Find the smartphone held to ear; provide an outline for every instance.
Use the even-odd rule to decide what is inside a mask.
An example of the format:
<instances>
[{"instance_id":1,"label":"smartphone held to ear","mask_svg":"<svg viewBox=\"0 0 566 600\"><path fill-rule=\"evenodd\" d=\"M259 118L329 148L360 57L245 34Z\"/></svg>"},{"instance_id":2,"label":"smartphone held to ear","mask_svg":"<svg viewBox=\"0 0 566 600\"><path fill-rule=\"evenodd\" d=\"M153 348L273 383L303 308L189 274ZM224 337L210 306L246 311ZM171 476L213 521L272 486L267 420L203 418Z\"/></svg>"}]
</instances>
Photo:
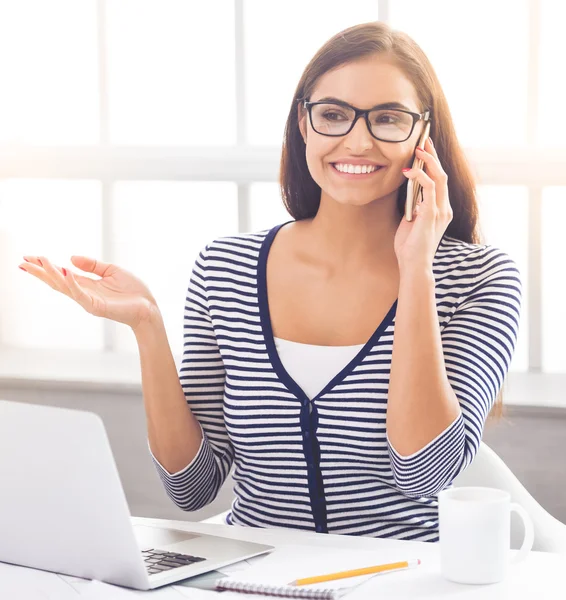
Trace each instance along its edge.
<instances>
[{"instance_id":1,"label":"smartphone held to ear","mask_svg":"<svg viewBox=\"0 0 566 600\"><path fill-rule=\"evenodd\" d=\"M405 209L405 217L407 221L412 221L415 208L417 206L419 198L422 193L422 187L420 183L413 179L408 179ZM423 148L429 136L431 122L429 119L425 124L424 129L416 146ZM412 168L423 169L424 161L415 155L412 166Z\"/></svg>"}]
</instances>

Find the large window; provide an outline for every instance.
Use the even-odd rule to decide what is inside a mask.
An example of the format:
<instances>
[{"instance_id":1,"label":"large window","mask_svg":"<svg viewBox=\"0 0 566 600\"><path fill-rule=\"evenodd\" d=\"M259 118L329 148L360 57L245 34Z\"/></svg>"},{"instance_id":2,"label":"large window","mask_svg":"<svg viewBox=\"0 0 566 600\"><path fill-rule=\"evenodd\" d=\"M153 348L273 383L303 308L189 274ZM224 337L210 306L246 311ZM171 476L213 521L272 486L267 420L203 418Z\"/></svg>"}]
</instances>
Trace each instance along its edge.
<instances>
[{"instance_id":1,"label":"large window","mask_svg":"<svg viewBox=\"0 0 566 600\"><path fill-rule=\"evenodd\" d=\"M0 4L0 144L23 146L30 144L58 145L63 144L97 144L100 138L97 26L97 5L95 0L52 0L48 2L25 0L14 2L2 0Z\"/></svg>"},{"instance_id":2,"label":"large window","mask_svg":"<svg viewBox=\"0 0 566 600\"><path fill-rule=\"evenodd\" d=\"M234 3L223 0L208 0L204 2L193 2L185 0L112 0L106 2L105 16L109 137L111 143L132 145L231 146L236 142L235 64L233 58L235 39Z\"/></svg>"},{"instance_id":3,"label":"large window","mask_svg":"<svg viewBox=\"0 0 566 600\"><path fill-rule=\"evenodd\" d=\"M291 0L280 3L257 0L214 0L198 3L185 0L0 0L0 347L135 353L134 337L126 327L93 318L69 300L17 270L22 254L45 254L64 267L72 254L86 254L125 266L147 282L160 304L175 355L182 351L182 309L191 268L199 249L216 236L263 229L290 219L281 202L277 182L283 128L298 79L315 52L330 36L353 24L381 19L411 35L428 55L443 85L461 142L477 174L482 224L487 241L509 252L520 267L524 286L524 306L519 343L511 371L565 372L562 257L558 251L566 187L566 127L561 111L566 95L561 58L566 51L561 26L566 19L565 4L551 0L515 0L460 2L449 0L361 0L347 4L331 0Z\"/></svg>"},{"instance_id":4,"label":"large window","mask_svg":"<svg viewBox=\"0 0 566 600\"><path fill-rule=\"evenodd\" d=\"M465 147L493 148L524 147L527 143L528 64L529 60L528 0L475 0L471 2L455 2L448 0L395 0L390 3L391 22L394 26L406 32L417 41L429 58L438 76L449 103L461 144Z\"/></svg>"}]
</instances>

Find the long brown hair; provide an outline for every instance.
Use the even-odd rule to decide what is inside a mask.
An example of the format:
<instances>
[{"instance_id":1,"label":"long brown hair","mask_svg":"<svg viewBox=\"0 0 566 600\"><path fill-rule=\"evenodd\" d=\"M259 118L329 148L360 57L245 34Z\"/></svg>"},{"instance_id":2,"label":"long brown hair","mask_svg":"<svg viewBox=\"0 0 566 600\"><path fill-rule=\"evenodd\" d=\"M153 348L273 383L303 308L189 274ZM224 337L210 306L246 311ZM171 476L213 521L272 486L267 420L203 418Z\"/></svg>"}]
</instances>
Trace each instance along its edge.
<instances>
[{"instance_id":1,"label":"long brown hair","mask_svg":"<svg viewBox=\"0 0 566 600\"><path fill-rule=\"evenodd\" d=\"M290 215L297 221L316 216L320 203L321 189L311 176L306 162L305 145L298 125L299 121L298 109L303 110L302 101L309 98L321 76L339 66L376 55L386 55L400 68L413 84L423 110L429 109L432 114L430 136L433 140L440 161L448 177L449 196L453 212L453 218L444 235L469 243L484 244L478 221L478 207L476 197L476 180L458 141L447 101L435 72L426 55L414 40L404 32L395 30L385 23L377 21L356 25L336 34L322 46L307 65L296 88L285 127L280 169L280 184L283 201ZM397 201L399 216L403 216L408 181L404 181L399 190ZM489 415L498 418L503 414L502 389Z\"/></svg>"}]
</instances>

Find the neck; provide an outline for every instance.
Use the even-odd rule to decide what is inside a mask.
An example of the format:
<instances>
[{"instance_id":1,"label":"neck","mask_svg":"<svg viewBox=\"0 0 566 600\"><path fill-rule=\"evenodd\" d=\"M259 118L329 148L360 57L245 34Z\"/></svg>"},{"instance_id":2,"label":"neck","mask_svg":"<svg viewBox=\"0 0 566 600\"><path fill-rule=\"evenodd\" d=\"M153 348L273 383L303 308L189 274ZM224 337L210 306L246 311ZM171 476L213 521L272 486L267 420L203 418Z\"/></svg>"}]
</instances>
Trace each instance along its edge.
<instances>
[{"instance_id":1,"label":"neck","mask_svg":"<svg viewBox=\"0 0 566 600\"><path fill-rule=\"evenodd\" d=\"M365 267L382 269L397 268L397 261L394 249L394 239L401 219L396 208L397 190L393 194L376 200L364 206L355 206L342 204L327 196L322 192L319 210L308 226L308 236L311 247L325 264L338 271L356 269Z\"/></svg>"}]
</instances>

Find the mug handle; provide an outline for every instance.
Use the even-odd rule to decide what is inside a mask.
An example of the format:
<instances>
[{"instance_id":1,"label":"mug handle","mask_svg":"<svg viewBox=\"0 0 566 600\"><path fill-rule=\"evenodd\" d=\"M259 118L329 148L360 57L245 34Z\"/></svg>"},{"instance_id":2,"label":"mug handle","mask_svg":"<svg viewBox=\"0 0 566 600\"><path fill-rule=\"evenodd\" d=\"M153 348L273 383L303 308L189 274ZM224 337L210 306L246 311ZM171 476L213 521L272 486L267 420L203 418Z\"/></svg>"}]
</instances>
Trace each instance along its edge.
<instances>
[{"instance_id":1,"label":"mug handle","mask_svg":"<svg viewBox=\"0 0 566 600\"><path fill-rule=\"evenodd\" d=\"M525 509L519 504L512 502L510 505L510 512L516 512L521 517L525 531L524 539L520 549L510 562L510 564L516 564L524 560L532 548L534 541L534 527L531 518Z\"/></svg>"}]
</instances>

